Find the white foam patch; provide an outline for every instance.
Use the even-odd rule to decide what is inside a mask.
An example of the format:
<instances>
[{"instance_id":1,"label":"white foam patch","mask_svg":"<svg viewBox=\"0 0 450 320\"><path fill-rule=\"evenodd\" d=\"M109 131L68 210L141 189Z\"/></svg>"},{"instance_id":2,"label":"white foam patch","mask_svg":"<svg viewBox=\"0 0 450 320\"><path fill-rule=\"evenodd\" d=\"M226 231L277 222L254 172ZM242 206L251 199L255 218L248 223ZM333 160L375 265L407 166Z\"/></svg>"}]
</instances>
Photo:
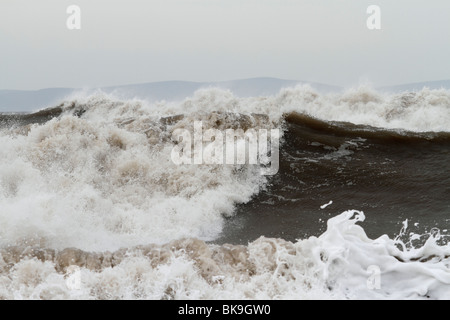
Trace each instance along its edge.
<instances>
[{"instance_id":1,"label":"white foam patch","mask_svg":"<svg viewBox=\"0 0 450 320\"><path fill-rule=\"evenodd\" d=\"M330 202L321 206L320 208L323 210L332 205L333 203L333 201L330 201Z\"/></svg>"}]
</instances>

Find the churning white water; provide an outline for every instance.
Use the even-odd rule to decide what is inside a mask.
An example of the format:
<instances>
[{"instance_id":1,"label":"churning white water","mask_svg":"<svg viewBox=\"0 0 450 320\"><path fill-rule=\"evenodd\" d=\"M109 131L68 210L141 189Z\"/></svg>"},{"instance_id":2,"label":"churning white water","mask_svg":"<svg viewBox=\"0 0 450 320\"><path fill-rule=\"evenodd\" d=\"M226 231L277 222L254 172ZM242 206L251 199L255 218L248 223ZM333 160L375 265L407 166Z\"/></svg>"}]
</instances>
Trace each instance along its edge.
<instances>
[{"instance_id":1,"label":"churning white water","mask_svg":"<svg viewBox=\"0 0 450 320\"><path fill-rule=\"evenodd\" d=\"M278 95L269 97L237 98L231 92L213 88L201 90L183 102L165 102L150 104L136 100L123 102L102 94L87 97L79 96L66 103L64 115L40 125L3 128L0 135L0 298L30 298L34 299L71 298L219 299L376 298L450 298L449 246L440 246L433 236L422 246L415 248L386 236L372 241L357 222L363 221L363 213L350 211L331 219L325 234L293 243L278 239L262 238L246 246L217 246L203 242L219 237L226 216L234 215L235 205L247 202L265 188L268 178L258 174L258 168L247 166L177 166L169 160L174 143L170 134L177 128L191 128L195 119L212 128L283 128L283 114L296 112L328 121L343 121L383 128L424 132L450 131L450 92L443 90L423 90L417 93L385 95L366 88L353 89L341 94L321 95L306 85L280 91ZM77 286L68 286L68 268L76 264Z\"/></svg>"}]
</instances>

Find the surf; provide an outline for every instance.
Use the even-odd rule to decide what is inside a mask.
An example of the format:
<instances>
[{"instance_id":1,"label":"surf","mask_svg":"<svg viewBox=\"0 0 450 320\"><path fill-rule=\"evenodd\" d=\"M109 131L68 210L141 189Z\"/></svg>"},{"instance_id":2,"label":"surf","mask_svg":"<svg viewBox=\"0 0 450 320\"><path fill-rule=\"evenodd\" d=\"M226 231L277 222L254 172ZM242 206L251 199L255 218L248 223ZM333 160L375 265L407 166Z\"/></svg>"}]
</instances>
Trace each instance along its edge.
<instances>
[{"instance_id":1,"label":"surf","mask_svg":"<svg viewBox=\"0 0 450 320\"><path fill-rule=\"evenodd\" d=\"M106 94L80 95L53 107L29 114L2 114L0 121L0 156L3 160L0 166L0 296L36 298L100 298L201 299L214 298L234 299L351 298L395 298L438 299L447 297L449 252L445 227L448 205L447 201L450 103L448 90L424 90L414 93L387 94L365 87L355 88L343 93L323 94L306 85L283 89L276 95L239 98L230 91L217 88L202 89L183 101L162 101L154 103L137 99L125 100ZM193 133L196 120L219 131L230 129L280 130L280 173L272 177L260 176L258 168L244 165L176 165L170 161L174 145L173 132L178 129ZM74 264L83 280L81 287L74 291L67 287L68 268ZM371 266L379 266L382 291L368 289L367 281L373 274ZM409 235L397 226L407 219L415 226ZM438 234L434 228L436 223L444 227ZM322 209L331 199L334 204Z\"/></svg>"}]
</instances>

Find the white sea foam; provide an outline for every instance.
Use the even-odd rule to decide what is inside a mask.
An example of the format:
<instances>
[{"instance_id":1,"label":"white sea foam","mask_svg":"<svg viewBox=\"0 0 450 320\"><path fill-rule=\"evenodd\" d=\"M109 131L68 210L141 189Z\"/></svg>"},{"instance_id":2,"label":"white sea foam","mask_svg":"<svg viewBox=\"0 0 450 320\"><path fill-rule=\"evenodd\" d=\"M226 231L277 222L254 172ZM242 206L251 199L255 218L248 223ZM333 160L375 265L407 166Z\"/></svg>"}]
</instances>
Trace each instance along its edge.
<instances>
[{"instance_id":1,"label":"white sea foam","mask_svg":"<svg viewBox=\"0 0 450 320\"><path fill-rule=\"evenodd\" d=\"M20 133L14 129L0 132L0 247L37 247L60 250L73 247L81 250L102 252L130 248L128 256L120 258L116 264L96 269L81 266L81 290L70 290L58 261L45 258L40 260L33 254L8 262L7 252L3 251L0 261L0 298L234 298L238 299L297 298L449 298L450 274L448 268L449 247L440 247L433 238L419 249L399 250L397 242L386 237L371 241L355 222L364 218L361 213L349 212L330 220L328 231L318 238L310 238L293 243L272 239L261 239L245 247L228 248L206 245L201 240L213 240L222 232L223 217L234 214L235 204L247 202L266 185L266 178L257 174L259 168L228 166L176 166L169 160L173 144L170 133L176 128L190 128L195 120L220 129L231 127L281 127L283 113L298 112L329 121L344 121L379 127L416 131L450 131L450 92L443 90L423 90L415 94L385 95L366 88L350 90L344 94L320 95L307 85L283 90L273 97L235 98L231 92L213 88L198 91L194 96L182 102L162 102L158 104L148 104L137 100L121 102L102 94L87 97L77 96L76 101L66 103L67 113L42 125L33 125ZM368 269L377 265L381 272L381 290L367 289ZM153 243L161 246L155 248L166 257L161 261L133 247ZM184 116L168 126L161 118L180 114ZM187 237L192 243L178 244L178 250L171 250L173 241ZM73 107L83 109L82 117L73 114ZM194 246L195 257L189 254L188 246ZM410 258L425 259L421 263ZM231 256L229 263L220 264Z\"/></svg>"},{"instance_id":2,"label":"white sea foam","mask_svg":"<svg viewBox=\"0 0 450 320\"><path fill-rule=\"evenodd\" d=\"M383 94L367 87L361 87L349 90L342 94L319 95L306 86L283 90L276 99L278 104L283 106L283 111L294 111L307 114L323 120L347 122L381 128L406 130L417 132L448 132L450 128L450 90L434 90L424 89L416 93L388 94Z\"/></svg>"},{"instance_id":3,"label":"white sea foam","mask_svg":"<svg viewBox=\"0 0 450 320\"><path fill-rule=\"evenodd\" d=\"M340 93L323 94L318 92L309 85L299 85L295 87L282 89L277 95L246 98L235 97L231 91L218 88L199 89L194 95L180 102L163 101L156 104L142 104L137 100L128 102L136 107L127 110L130 117L135 117L137 109L156 115L164 116L168 115L187 114L194 112L209 112L216 111L223 112L254 113L268 115L272 121L278 122L285 113L296 112L308 115L326 121L339 121L381 128L405 130L416 132L450 132L450 90L443 89L433 90L425 88L417 92L407 92L395 94L379 92L367 86L352 88ZM99 118L105 118L103 112L107 106L110 112L119 112L124 116L124 110L115 108L119 103L112 98L101 93L91 96L81 93L70 97L81 103L89 105L104 106L96 109L100 111Z\"/></svg>"},{"instance_id":4,"label":"white sea foam","mask_svg":"<svg viewBox=\"0 0 450 320\"><path fill-rule=\"evenodd\" d=\"M120 128L112 123L99 123L71 116L66 116L32 128L27 136L13 136L4 135L0 137L2 164L0 168L0 244L5 245L26 241L43 243L48 246L60 248L75 247L87 250L110 250L132 245L164 242L182 237L198 237L202 239L212 239L221 232L223 215L231 215L234 210L234 204L248 201L253 194L257 193L265 180L251 167L245 167L238 171L232 166L177 166L170 161L171 143L150 144L151 139L137 130Z\"/></svg>"},{"instance_id":5,"label":"white sea foam","mask_svg":"<svg viewBox=\"0 0 450 320\"><path fill-rule=\"evenodd\" d=\"M358 222L364 221L364 214L356 211L349 211L329 220L327 231L318 238L313 237L293 243L278 239L261 238L247 246L215 246L193 239L172 242L166 245L134 248L113 253L88 254L73 249L62 252L22 251L17 248L0 251L0 298L54 299L266 299L450 299L449 246L438 246L439 238L431 235L422 247L415 249L398 240L393 240L385 236L375 240L369 239ZM72 264L78 265L76 274L66 268ZM373 276L378 277L379 288L372 285Z\"/></svg>"}]
</instances>

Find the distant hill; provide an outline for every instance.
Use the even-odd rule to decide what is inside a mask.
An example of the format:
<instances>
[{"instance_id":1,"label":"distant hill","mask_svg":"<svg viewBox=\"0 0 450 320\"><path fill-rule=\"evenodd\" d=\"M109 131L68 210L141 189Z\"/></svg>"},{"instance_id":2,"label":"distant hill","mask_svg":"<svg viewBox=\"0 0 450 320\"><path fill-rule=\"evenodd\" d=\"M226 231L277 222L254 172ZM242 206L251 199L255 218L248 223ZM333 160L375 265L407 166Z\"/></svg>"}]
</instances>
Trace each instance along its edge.
<instances>
[{"instance_id":1,"label":"distant hill","mask_svg":"<svg viewBox=\"0 0 450 320\"><path fill-rule=\"evenodd\" d=\"M188 97L201 88L218 87L231 90L237 97L262 96L273 95L278 93L282 88L294 86L298 84L309 84L320 92L339 91L341 88L329 85L292 80L284 80L272 78L256 78L252 79L218 82L197 82L175 81L158 82L138 84L99 88L108 94L113 92L123 99L139 98L154 102L164 100L183 100ZM53 106L61 102L71 94L80 90L73 88L54 88L35 91L0 90L0 112L24 112L38 110L47 107ZM91 89L92 92L97 89Z\"/></svg>"},{"instance_id":2,"label":"distant hill","mask_svg":"<svg viewBox=\"0 0 450 320\"><path fill-rule=\"evenodd\" d=\"M282 88L295 86L295 85L308 83L317 90L322 92L335 91L341 90L341 88L323 84L292 80L284 80L272 78L256 78L249 79L219 82L193 82L175 81L148 83L124 86L102 88L103 91L108 92L116 91L128 97L137 97L146 99L151 101L164 100L182 100L191 95L197 90L210 87L218 87L231 90L237 97L263 96L267 96L277 94Z\"/></svg>"}]
</instances>

